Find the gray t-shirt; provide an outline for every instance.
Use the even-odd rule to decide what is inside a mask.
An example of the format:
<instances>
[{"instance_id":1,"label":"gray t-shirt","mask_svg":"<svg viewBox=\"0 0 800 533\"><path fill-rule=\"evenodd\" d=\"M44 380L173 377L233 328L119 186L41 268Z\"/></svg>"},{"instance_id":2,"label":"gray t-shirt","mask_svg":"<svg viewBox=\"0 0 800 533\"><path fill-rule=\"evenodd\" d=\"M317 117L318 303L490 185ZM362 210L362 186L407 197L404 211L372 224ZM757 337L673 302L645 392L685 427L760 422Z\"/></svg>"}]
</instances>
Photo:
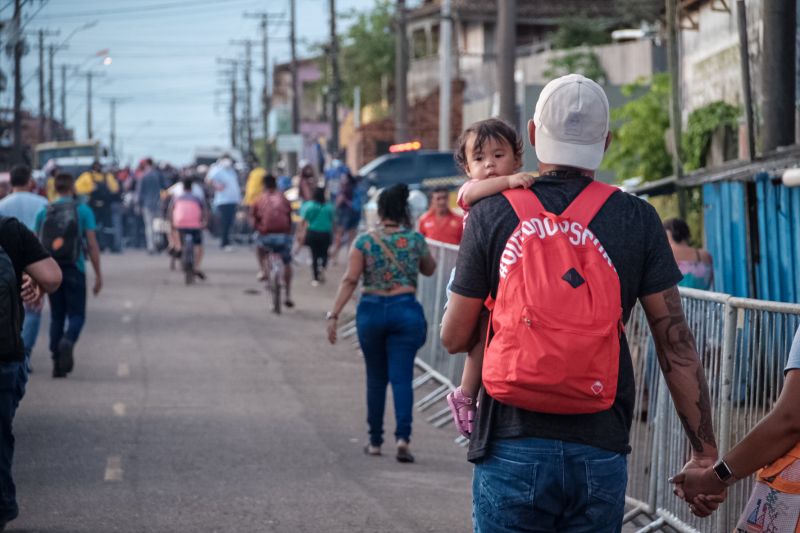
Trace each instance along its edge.
<instances>
[{"instance_id":1,"label":"gray t-shirt","mask_svg":"<svg viewBox=\"0 0 800 533\"><path fill-rule=\"evenodd\" d=\"M800 328L798 328L795 334L789 354L787 364L785 368L785 372L795 369L800 369Z\"/></svg>"},{"instance_id":2,"label":"gray t-shirt","mask_svg":"<svg viewBox=\"0 0 800 533\"><path fill-rule=\"evenodd\" d=\"M627 340L623 334L620 344L620 368L616 399L612 407L599 413L575 415L556 415L523 410L497 402L481 390L475 427L467 458L475 463L484 456L491 440L530 437L561 440L589 445L621 453L629 452L629 433L632 421L635 387L632 362ZM620 278L623 318L626 323L638 298L665 290L676 285L682 278L668 243L659 217L654 208L643 200L620 191L613 194L589 225L611 258ZM452 291L465 297L485 299L489 295L495 296L499 280L500 259L508 239L520 222L504 195L496 195L477 202L471 211L460 248ZM559 176L543 176L531 187L547 210L560 214L592 180L574 173L559 173Z\"/></svg>"}]
</instances>

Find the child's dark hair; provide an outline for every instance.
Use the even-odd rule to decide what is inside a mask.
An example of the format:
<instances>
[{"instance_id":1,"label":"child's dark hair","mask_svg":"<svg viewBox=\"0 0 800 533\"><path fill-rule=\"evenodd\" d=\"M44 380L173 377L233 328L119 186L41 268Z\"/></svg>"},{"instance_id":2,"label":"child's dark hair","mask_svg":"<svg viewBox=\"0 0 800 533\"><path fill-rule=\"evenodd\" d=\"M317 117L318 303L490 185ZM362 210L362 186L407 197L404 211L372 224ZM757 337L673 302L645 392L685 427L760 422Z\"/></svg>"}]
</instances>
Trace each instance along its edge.
<instances>
[{"instance_id":1,"label":"child's dark hair","mask_svg":"<svg viewBox=\"0 0 800 533\"><path fill-rule=\"evenodd\" d=\"M691 236L688 224L683 220L679 218L671 218L663 221L663 228L671 234L673 241L679 243L688 242Z\"/></svg>"},{"instance_id":2,"label":"child's dark hair","mask_svg":"<svg viewBox=\"0 0 800 533\"><path fill-rule=\"evenodd\" d=\"M377 210L379 218L389 220L404 225L410 225L411 219L408 206L409 188L404 184L396 184L385 189L379 194Z\"/></svg>"},{"instance_id":3,"label":"child's dark hair","mask_svg":"<svg viewBox=\"0 0 800 533\"><path fill-rule=\"evenodd\" d=\"M454 155L455 160L458 166L465 172L468 170L466 148L467 140L471 134L475 134L475 140L473 144L473 151L478 151L482 149L483 145L488 139L492 139L498 142L503 142L508 144L514 152L515 157L521 159L523 147L521 138L515 129L510 125L502 120L494 118L479 121L472 124L462 133L457 142L457 148Z\"/></svg>"}]
</instances>

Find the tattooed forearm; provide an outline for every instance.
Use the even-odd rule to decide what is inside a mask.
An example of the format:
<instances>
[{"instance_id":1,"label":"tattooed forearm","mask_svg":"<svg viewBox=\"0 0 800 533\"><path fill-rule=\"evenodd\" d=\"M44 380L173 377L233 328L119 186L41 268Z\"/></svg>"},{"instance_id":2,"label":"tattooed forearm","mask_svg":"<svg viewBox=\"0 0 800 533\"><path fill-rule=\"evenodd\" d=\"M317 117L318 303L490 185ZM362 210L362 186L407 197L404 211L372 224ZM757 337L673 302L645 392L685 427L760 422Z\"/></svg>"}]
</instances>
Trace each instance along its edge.
<instances>
[{"instance_id":1,"label":"tattooed forearm","mask_svg":"<svg viewBox=\"0 0 800 533\"><path fill-rule=\"evenodd\" d=\"M697 437L703 442L710 445L716 449L717 447L714 433L710 400L710 396L707 382L702 365L698 365L696 373L696 378L700 388L700 395L696 405L700 414L700 419L697 431Z\"/></svg>"},{"instance_id":2,"label":"tattooed forearm","mask_svg":"<svg viewBox=\"0 0 800 533\"><path fill-rule=\"evenodd\" d=\"M673 365L688 367L696 362L696 351L694 338L686 322L681 303L680 295L676 287L657 295L662 299L656 310L647 313L657 352L662 369L666 373L672 372Z\"/></svg>"}]
</instances>

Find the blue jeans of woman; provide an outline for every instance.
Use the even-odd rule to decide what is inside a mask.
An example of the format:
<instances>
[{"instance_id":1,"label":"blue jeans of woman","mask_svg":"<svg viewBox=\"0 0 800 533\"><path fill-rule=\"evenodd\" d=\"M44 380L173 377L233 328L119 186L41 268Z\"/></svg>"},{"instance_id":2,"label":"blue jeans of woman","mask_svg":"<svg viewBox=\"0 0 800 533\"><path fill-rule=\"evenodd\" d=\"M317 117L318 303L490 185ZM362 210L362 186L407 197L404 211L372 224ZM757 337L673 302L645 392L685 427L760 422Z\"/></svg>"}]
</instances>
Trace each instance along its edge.
<instances>
[{"instance_id":1,"label":"blue jeans of woman","mask_svg":"<svg viewBox=\"0 0 800 533\"><path fill-rule=\"evenodd\" d=\"M412 386L414 363L417 351L426 342L427 326L422 308L412 293L394 296L381 296L366 294L361 298L357 311L357 328L359 340L366 364L367 398L367 420L371 445L380 446L383 442L383 420L385 408L387 385L391 383L395 409L396 425L395 438L409 440L411 435L413 394Z\"/></svg>"},{"instance_id":2,"label":"blue jeans of woman","mask_svg":"<svg viewBox=\"0 0 800 533\"><path fill-rule=\"evenodd\" d=\"M550 439L525 438L521 439L498 439L491 442L489 452L483 461L475 465L473 480L473 510L474 532L479 533L541 532L556 533L616 533L621 532L627 480L627 459L625 455L582 444Z\"/></svg>"},{"instance_id":3,"label":"blue jeans of woman","mask_svg":"<svg viewBox=\"0 0 800 533\"><path fill-rule=\"evenodd\" d=\"M15 441L12 431L13 420L18 406L24 394L27 381L26 365L22 360L18 362L0 362L0 525L15 518L18 514L15 487L11 473Z\"/></svg>"}]
</instances>

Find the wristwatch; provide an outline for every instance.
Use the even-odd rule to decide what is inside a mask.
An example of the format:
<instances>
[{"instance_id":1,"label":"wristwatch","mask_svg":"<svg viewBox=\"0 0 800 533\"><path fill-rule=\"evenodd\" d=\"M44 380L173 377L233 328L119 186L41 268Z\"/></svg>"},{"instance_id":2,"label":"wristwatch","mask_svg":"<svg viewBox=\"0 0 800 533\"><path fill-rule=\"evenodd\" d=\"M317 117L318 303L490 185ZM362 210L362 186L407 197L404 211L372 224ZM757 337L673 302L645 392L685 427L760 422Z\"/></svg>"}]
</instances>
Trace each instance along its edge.
<instances>
[{"instance_id":1,"label":"wristwatch","mask_svg":"<svg viewBox=\"0 0 800 533\"><path fill-rule=\"evenodd\" d=\"M330 311L326 313L326 320L337 319L338 319L338 314L336 314Z\"/></svg>"},{"instance_id":2,"label":"wristwatch","mask_svg":"<svg viewBox=\"0 0 800 533\"><path fill-rule=\"evenodd\" d=\"M737 480L730 468L724 460L720 459L713 467L713 470L717 477L723 484L727 486L732 484Z\"/></svg>"}]
</instances>

